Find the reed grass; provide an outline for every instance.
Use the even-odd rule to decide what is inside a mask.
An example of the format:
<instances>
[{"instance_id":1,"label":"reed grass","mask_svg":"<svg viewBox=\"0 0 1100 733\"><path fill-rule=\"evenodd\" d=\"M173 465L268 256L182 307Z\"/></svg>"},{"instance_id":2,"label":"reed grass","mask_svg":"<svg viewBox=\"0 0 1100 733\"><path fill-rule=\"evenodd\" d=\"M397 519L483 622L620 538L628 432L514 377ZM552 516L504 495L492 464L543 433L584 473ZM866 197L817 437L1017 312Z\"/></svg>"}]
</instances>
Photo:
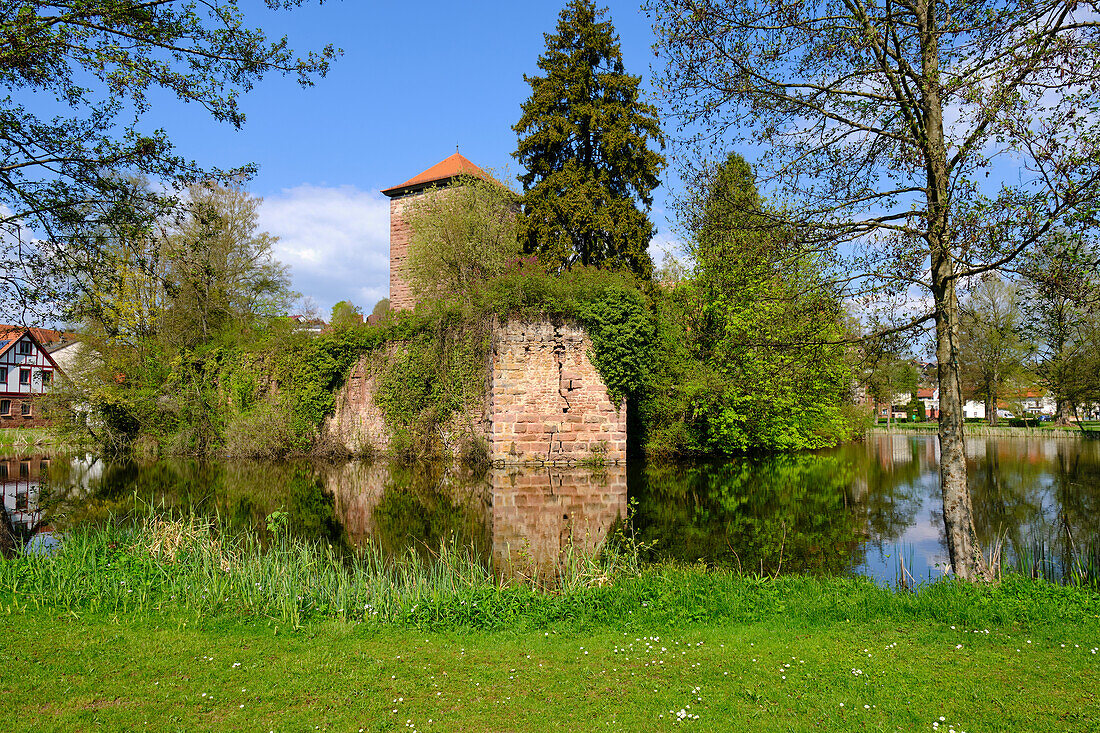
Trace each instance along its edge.
<instances>
[{"instance_id":1,"label":"reed grass","mask_svg":"<svg viewBox=\"0 0 1100 733\"><path fill-rule=\"evenodd\" d=\"M369 543L350 555L336 551L331 545L293 538L276 522L274 541L265 546L256 533L225 534L214 521L194 516L175 519L151 515L129 525L112 524L78 528L67 536L58 551L50 556L28 554L0 563L0 589L41 607L47 605L73 612L116 613L177 609L202 615L241 614L274 619L297 627L313 619L326 618L383 623L407 620L422 606L446 607L452 619L486 624L478 605L488 598L493 612L504 619L515 614L536 594L561 596L605 584L639 567L636 553L626 553L617 544L596 555L569 548L556 569L527 579L504 579L486 568L471 548L446 539L425 558L411 548L398 558L385 558L377 546Z\"/></svg>"},{"instance_id":2,"label":"reed grass","mask_svg":"<svg viewBox=\"0 0 1100 733\"><path fill-rule=\"evenodd\" d=\"M397 558L387 558L372 544L349 556L325 544L297 540L280 529L267 545L254 532L228 536L214 523L197 517L173 519L150 516L128 525L111 524L74 530L53 555L20 555L0 562L0 607L47 609L67 615L119 616L150 614L263 621L297 629L323 620L429 629L532 630L556 624L631 628L639 623L661 628L720 623L750 623L774 617L795 626L813 627L839 621L924 619L973 627L995 623L1029 623L1049 619L1094 623L1100 618L1100 595L1095 588L1066 586L1009 573L1000 583L983 586L944 580L897 589L881 588L868 579L749 575L697 566L643 565L632 539L620 532L597 555L574 550L565 553L553 574L505 579L486 568L472 550L453 541L443 542L428 558L412 550Z\"/></svg>"}]
</instances>

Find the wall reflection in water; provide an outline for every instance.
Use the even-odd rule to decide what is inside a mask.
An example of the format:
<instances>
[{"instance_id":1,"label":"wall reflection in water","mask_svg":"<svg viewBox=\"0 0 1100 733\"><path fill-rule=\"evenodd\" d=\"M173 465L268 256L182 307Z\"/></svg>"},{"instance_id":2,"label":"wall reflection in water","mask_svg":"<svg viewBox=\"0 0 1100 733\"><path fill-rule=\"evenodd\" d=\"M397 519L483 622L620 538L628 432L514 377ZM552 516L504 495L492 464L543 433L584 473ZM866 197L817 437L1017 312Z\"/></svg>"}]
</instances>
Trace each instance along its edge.
<instances>
[{"instance_id":1,"label":"wall reflection in water","mask_svg":"<svg viewBox=\"0 0 1100 733\"><path fill-rule=\"evenodd\" d=\"M470 547L504 577L540 577L553 572L571 555L596 553L618 520L626 515L627 487L625 466L590 469L508 467L477 471L440 465L396 466L350 462L323 468L324 484L334 495L336 509L351 544L375 543L386 555L396 556L410 548L428 557L447 541Z\"/></svg>"}]
</instances>

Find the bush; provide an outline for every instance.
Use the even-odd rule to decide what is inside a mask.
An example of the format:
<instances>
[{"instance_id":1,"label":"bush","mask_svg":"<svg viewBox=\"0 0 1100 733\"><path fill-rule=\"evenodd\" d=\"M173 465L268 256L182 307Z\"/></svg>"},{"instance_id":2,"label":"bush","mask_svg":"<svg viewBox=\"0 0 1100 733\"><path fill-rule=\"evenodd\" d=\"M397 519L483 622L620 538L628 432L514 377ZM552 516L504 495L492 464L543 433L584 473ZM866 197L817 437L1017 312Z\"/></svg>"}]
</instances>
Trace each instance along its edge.
<instances>
[{"instance_id":1,"label":"bush","mask_svg":"<svg viewBox=\"0 0 1100 733\"><path fill-rule=\"evenodd\" d=\"M268 395L246 411L238 414L228 421L225 431L224 454L232 457L277 458L284 457L300 448L302 441L293 428L293 410L277 395Z\"/></svg>"}]
</instances>

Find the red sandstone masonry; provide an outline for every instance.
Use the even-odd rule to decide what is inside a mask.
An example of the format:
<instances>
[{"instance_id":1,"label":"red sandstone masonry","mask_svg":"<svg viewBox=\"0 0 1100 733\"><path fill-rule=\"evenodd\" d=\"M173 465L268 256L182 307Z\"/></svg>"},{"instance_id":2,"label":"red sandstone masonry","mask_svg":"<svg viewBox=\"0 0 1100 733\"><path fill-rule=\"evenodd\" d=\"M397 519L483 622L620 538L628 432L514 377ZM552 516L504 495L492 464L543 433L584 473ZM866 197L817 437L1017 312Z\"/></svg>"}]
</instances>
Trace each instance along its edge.
<instances>
[{"instance_id":1,"label":"red sandstone masonry","mask_svg":"<svg viewBox=\"0 0 1100 733\"><path fill-rule=\"evenodd\" d=\"M488 443L490 459L498 464L566 465L588 460L612 464L626 461L626 405L612 403L602 380L588 356L592 343L580 325L514 321L495 327L485 400L456 415L444 429L444 442L456 447L467 434ZM353 370L343 390L337 395L335 414L325 421L325 435L354 453L387 449L391 438L382 413L375 402L377 368L393 357L400 344L393 344L386 349L364 356Z\"/></svg>"},{"instance_id":2,"label":"red sandstone masonry","mask_svg":"<svg viewBox=\"0 0 1100 733\"><path fill-rule=\"evenodd\" d=\"M608 397L606 387L588 356L592 343L581 327L573 324L556 325L548 321L511 321L497 328L494 337L489 411L491 428L490 457L495 462L510 464L565 464L594 459L606 462L623 462L626 456L626 401L616 406Z\"/></svg>"},{"instance_id":3,"label":"red sandstone masonry","mask_svg":"<svg viewBox=\"0 0 1100 733\"><path fill-rule=\"evenodd\" d=\"M406 272L410 229L403 213L409 204L428 193L421 192L416 194L390 199L390 307L396 310L414 308L416 303L409 286Z\"/></svg>"}]
</instances>

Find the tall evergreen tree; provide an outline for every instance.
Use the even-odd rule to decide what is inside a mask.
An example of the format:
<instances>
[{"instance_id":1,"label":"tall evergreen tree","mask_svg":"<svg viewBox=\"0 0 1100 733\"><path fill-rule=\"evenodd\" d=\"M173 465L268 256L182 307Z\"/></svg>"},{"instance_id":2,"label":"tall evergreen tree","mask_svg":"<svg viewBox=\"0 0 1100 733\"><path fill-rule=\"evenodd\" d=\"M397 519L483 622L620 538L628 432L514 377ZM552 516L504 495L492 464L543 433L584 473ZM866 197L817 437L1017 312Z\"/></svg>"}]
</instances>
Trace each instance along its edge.
<instances>
[{"instance_id":1,"label":"tall evergreen tree","mask_svg":"<svg viewBox=\"0 0 1100 733\"><path fill-rule=\"evenodd\" d=\"M607 10L597 10L592 0L572 0L560 13L556 34L545 34L547 49L537 62L544 76L526 77L533 90L514 129L520 138L515 156L528 171L520 178L524 192L521 236L526 252L538 254L544 263L564 270L575 264L628 269L643 277L651 277L653 265L646 249L655 230L647 216L665 159L649 146L665 146L655 107L639 101L639 78L625 73L616 33L610 20L600 20Z\"/></svg>"}]
</instances>

